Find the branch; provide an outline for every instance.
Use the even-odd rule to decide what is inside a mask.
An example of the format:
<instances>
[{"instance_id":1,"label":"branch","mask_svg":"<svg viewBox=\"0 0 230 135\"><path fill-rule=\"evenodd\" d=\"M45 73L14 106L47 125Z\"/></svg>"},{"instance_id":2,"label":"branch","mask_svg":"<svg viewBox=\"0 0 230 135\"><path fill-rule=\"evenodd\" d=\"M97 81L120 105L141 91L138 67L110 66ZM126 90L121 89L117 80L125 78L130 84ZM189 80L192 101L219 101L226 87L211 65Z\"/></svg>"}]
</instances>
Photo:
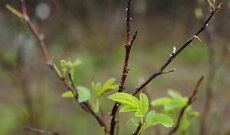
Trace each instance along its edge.
<instances>
[{"instance_id":1,"label":"branch","mask_svg":"<svg viewBox=\"0 0 230 135\"><path fill-rule=\"evenodd\" d=\"M130 10L131 0L128 0L126 11L127 12L126 17L126 29L125 46L125 56L124 60L123 69L122 75L120 81L118 92L122 92L125 89L124 86L129 70L128 66L129 64L129 58L131 49L133 44L135 40L137 35L137 30L131 40L130 25L131 18L130 15ZM116 102L113 107L111 113L110 130L110 135L114 135L116 125L117 121L116 118L116 114L118 110L118 108L120 104L117 102Z\"/></svg>"},{"instance_id":2,"label":"branch","mask_svg":"<svg viewBox=\"0 0 230 135\"><path fill-rule=\"evenodd\" d=\"M134 135L139 135L140 133L140 131L143 125L141 124L143 123L139 123L139 124L135 132L131 134Z\"/></svg>"},{"instance_id":3,"label":"branch","mask_svg":"<svg viewBox=\"0 0 230 135\"><path fill-rule=\"evenodd\" d=\"M186 109L195 101L197 92L199 87L201 83L204 78L204 76L202 76L198 81L193 91L188 100L187 104L182 108L178 117L177 122L174 128L171 130L170 131L168 134L168 135L172 135L173 134L177 131L179 127L184 114Z\"/></svg>"},{"instance_id":4,"label":"branch","mask_svg":"<svg viewBox=\"0 0 230 135\"><path fill-rule=\"evenodd\" d=\"M170 56L164 64L162 65L158 71L153 73L149 78L138 87L137 87L133 93L133 95L136 95L137 94L147 85L154 79L158 76L162 74L163 73L165 68L179 55L182 51L192 43L194 39L198 39L197 38L200 34L202 32L206 29L207 26L208 28L208 24L213 17L221 7L221 3L222 4L221 2L216 8L210 11L210 15L209 16L205 21L199 30L188 40L175 52L171 53Z\"/></svg>"},{"instance_id":5,"label":"branch","mask_svg":"<svg viewBox=\"0 0 230 135\"><path fill-rule=\"evenodd\" d=\"M61 77L55 69L55 67L52 61L48 52L47 46L44 40L44 35L40 33L31 20L28 14L27 8L25 2L25 0L20 0L21 12L18 11L9 5L6 5L6 8L12 13L20 18L24 20L30 30L36 39L38 40L40 49L43 56L47 64L50 69L62 82L65 87L74 94L76 90L73 85L71 85L65 77ZM105 133L109 133L108 132L107 126L104 121L99 115L95 113L88 103L89 102L82 102L84 103L79 103L82 108L93 116L98 122Z\"/></svg>"},{"instance_id":6,"label":"branch","mask_svg":"<svg viewBox=\"0 0 230 135\"><path fill-rule=\"evenodd\" d=\"M28 127L24 127L24 131L25 130L37 133L45 135L62 135L60 134L56 131L49 131L35 128Z\"/></svg>"}]
</instances>

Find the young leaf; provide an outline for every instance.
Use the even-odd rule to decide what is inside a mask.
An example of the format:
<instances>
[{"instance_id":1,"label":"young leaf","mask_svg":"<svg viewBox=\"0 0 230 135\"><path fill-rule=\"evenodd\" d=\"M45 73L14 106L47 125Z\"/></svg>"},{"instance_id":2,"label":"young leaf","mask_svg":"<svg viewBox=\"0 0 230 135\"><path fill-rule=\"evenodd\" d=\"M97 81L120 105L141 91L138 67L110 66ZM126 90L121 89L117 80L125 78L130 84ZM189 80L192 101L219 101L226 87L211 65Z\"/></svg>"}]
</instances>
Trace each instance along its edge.
<instances>
[{"instance_id":1,"label":"young leaf","mask_svg":"<svg viewBox=\"0 0 230 135\"><path fill-rule=\"evenodd\" d=\"M153 106L161 106L166 104L172 101L172 99L165 97L163 98L159 98L152 101L151 104Z\"/></svg>"},{"instance_id":2,"label":"young leaf","mask_svg":"<svg viewBox=\"0 0 230 135\"><path fill-rule=\"evenodd\" d=\"M96 83L92 82L91 84L92 90L93 92L97 93L97 90L98 92L101 88L101 83Z\"/></svg>"},{"instance_id":3,"label":"young leaf","mask_svg":"<svg viewBox=\"0 0 230 135\"><path fill-rule=\"evenodd\" d=\"M93 109L97 114L99 111L100 103L98 99L96 99L92 101L91 99L91 104Z\"/></svg>"},{"instance_id":4,"label":"young leaf","mask_svg":"<svg viewBox=\"0 0 230 135\"><path fill-rule=\"evenodd\" d=\"M113 85L113 83L117 80L114 78L109 79L107 82L105 82L101 88L97 90L97 96L101 96L105 93L112 90L117 90L119 86L117 85Z\"/></svg>"},{"instance_id":5,"label":"young leaf","mask_svg":"<svg viewBox=\"0 0 230 135\"><path fill-rule=\"evenodd\" d=\"M139 102L137 98L130 94L124 93L116 93L111 95L108 97L108 98L115 101L125 105L133 106L131 107L135 108L139 108Z\"/></svg>"},{"instance_id":6,"label":"young leaf","mask_svg":"<svg viewBox=\"0 0 230 135\"><path fill-rule=\"evenodd\" d=\"M69 91L64 92L61 96L61 97L66 98L73 98L74 96L73 92Z\"/></svg>"},{"instance_id":7,"label":"young leaf","mask_svg":"<svg viewBox=\"0 0 230 135\"><path fill-rule=\"evenodd\" d=\"M164 109L167 110L171 110L177 108L182 108L187 102L188 98L183 98L183 97L179 99L175 99L168 103L164 105Z\"/></svg>"},{"instance_id":8,"label":"young leaf","mask_svg":"<svg viewBox=\"0 0 230 135\"><path fill-rule=\"evenodd\" d=\"M188 129L190 125L190 121L185 117L183 119L182 117L181 123L179 128L179 132L183 134L185 134L185 133Z\"/></svg>"},{"instance_id":9,"label":"young leaf","mask_svg":"<svg viewBox=\"0 0 230 135\"><path fill-rule=\"evenodd\" d=\"M168 93L172 98L177 99L183 98L182 95L174 90L169 89L168 92Z\"/></svg>"},{"instance_id":10,"label":"young leaf","mask_svg":"<svg viewBox=\"0 0 230 135\"><path fill-rule=\"evenodd\" d=\"M132 112L139 111L139 108L128 105L123 106L120 110L120 112Z\"/></svg>"},{"instance_id":11,"label":"young leaf","mask_svg":"<svg viewBox=\"0 0 230 135\"><path fill-rule=\"evenodd\" d=\"M199 112L192 112L188 114L187 118L190 120L194 118L199 116L200 115Z\"/></svg>"},{"instance_id":12,"label":"young leaf","mask_svg":"<svg viewBox=\"0 0 230 135\"><path fill-rule=\"evenodd\" d=\"M146 126L147 126L146 128L150 126L154 126L155 125L160 124L166 127L170 127L173 126L174 123L172 118L166 115L161 113L156 113L155 111L151 111L147 114L146 119Z\"/></svg>"},{"instance_id":13,"label":"young leaf","mask_svg":"<svg viewBox=\"0 0 230 135\"><path fill-rule=\"evenodd\" d=\"M135 118L131 119L127 122L128 125L132 125L137 126L139 125L139 119L133 119Z\"/></svg>"},{"instance_id":14,"label":"young leaf","mask_svg":"<svg viewBox=\"0 0 230 135\"><path fill-rule=\"evenodd\" d=\"M176 109L172 109L174 110L165 110L165 112L164 113L174 119L176 118L177 114L177 113Z\"/></svg>"},{"instance_id":15,"label":"young leaf","mask_svg":"<svg viewBox=\"0 0 230 135\"><path fill-rule=\"evenodd\" d=\"M148 111L149 107L149 103L148 98L144 93L140 93L140 98L139 96L140 100L139 107L140 108L140 112L137 112L137 115L142 116L144 116Z\"/></svg>"},{"instance_id":16,"label":"young leaf","mask_svg":"<svg viewBox=\"0 0 230 135\"><path fill-rule=\"evenodd\" d=\"M88 88L82 86L78 86L77 88L78 96L79 94L78 99L79 103L81 103L89 100L91 96L90 92Z\"/></svg>"},{"instance_id":17,"label":"young leaf","mask_svg":"<svg viewBox=\"0 0 230 135\"><path fill-rule=\"evenodd\" d=\"M115 78L112 78L110 79L106 82L104 84L102 88L102 89L106 89L112 85L116 80Z\"/></svg>"}]
</instances>

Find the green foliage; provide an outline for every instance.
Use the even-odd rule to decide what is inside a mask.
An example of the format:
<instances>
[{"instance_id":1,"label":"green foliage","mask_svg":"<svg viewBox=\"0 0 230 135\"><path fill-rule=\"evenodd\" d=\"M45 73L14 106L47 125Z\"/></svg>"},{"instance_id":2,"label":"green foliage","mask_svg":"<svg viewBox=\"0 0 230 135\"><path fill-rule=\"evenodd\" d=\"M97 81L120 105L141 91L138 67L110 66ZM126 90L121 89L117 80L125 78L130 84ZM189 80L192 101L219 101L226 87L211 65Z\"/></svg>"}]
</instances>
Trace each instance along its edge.
<instances>
[{"instance_id":1,"label":"green foliage","mask_svg":"<svg viewBox=\"0 0 230 135\"><path fill-rule=\"evenodd\" d=\"M59 77L64 78L65 78L68 73L70 73L73 80L76 78L74 78L75 76L75 68L82 63L81 60L78 59L73 62L69 61L71 60L67 60L62 59L59 63L61 70L59 70L58 66L55 64L53 64L55 70Z\"/></svg>"},{"instance_id":2,"label":"green foliage","mask_svg":"<svg viewBox=\"0 0 230 135\"><path fill-rule=\"evenodd\" d=\"M116 93L114 94L109 96L108 98L115 101L120 103L124 105L125 105L125 107L129 108L133 108L132 110L136 111L140 111L140 109L141 109L139 105L140 103L138 99L134 96L130 95L132 94L124 93ZM125 110L127 112L129 111L125 109L122 110Z\"/></svg>"},{"instance_id":3,"label":"green foliage","mask_svg":"<svg viewBox=\"0 0 230 135\"><path fill-rule=\"evenodd\" d=\"M136 112L136 115L139 116L143 116L148 112L149 106L149 102L148 98L145 94L141 93L140 96L140 101L139 105L140 111Z\"/></svg>"},{"instance_id":4,"label":"green foliage","mask_svg":"<svg viewBox=\"0 0 230 135\"><path fill-rule=\"evenodd\" d=\"M79 103L81 103L89 100L91 96L91 94L88 88L82 86L78 86L77 88L78 98Z\"/></svg>"},{"instance_id":5,"label":"green foliage","mask_svg":"<svg viewBox=\"0 0 230 135\"><path fill-rule=\"evenodd\" d=\"M186 97L184 97L179 93L173 90L168 90L168 95L171 97L163 97L156 99L151 102L151 105L155 107L160 106L164 107L163 108L163 111L168 115L174 118L175 119L177 119L177 115L176 115L179 110L177 109L182 109L187 103L188 102L188 98ZM199 116L199 113L197 112L191 112L192 108L191 106L188 106L185 111L185 113L184 117L183 117L180 125L179 132L183 134L186 132L189 127L191 123L191 120Z\"/></svg>"},{"instance_id":6,"label":"green foliage","mask_svg":"<svg viewBox=\"0 0 230 135\"><path fill-rule=\"evenodd\" d=\"M110 79L103 84L103 85L100 83L99 82L97 83L92 82L92 90L95 91L96 95L97 96L101 96L107 92L114 90L117 90L118 89L118 85L114 84L116 80L115 78L112 78Z\"/></svg>"},{"instance_id":7,"label":"green foliage","mask_svg":"<svg viewBox=\"0 0 230 135\"><path fill-rule=\"evenodd\" d=\"M148 99L146 95L142 93L140 95L139 100L134 96L130 94L124 93L116 93L114 94L109 96L108 98L115 101L120 103L124 105L120 110L120 112L135 112L135 116L138 117L143 117L148 111L149 107L149 103Z\"/></svg>"},{"instance_id":8,"label":"green foliage","mask_svg":"<svg viewBox=\"0 0 230 135\"><path fill-rule=\"evenodd\" d=\"M62 97L65 98L70 98L77 97L79 103L81 103L87 101L91 99L91 103L92 107L95 112L99 112L100 101L99 103L99 101L101 96L102 96L107 92L118 89L118 85L117 85L113 83L117 80L115 78L111 78L102 85L101 83L96 83L92 82L92 94L91 94L89 89L83 86L75 86L76 88L76 93L74 93L71 91L67 91L62 94ZM71 65L67 67L74 67L78 64L73 64L72 66L70 62L69 64L68 64L63 61L62 60L62 65ZM66 71L67 68L62 68L64 69L62 73ZM78 61L77 63L79 63ZM61 66L63 67L65 66Z\"/></svg>"},{"instance_id":9,"label":"green foliage","mask_svg":"<svg viewBox=\"0 0 230 135\"><path fill-rule=\"evenodd\" d=\"M153 106L163 106L165 111L170 111L176 108L180 108L186 105L186 104L188 100L188 98L186 97L184 97L179 93L173 90L168 90L168 95L172 97L171 98L165 97L159 98L152 101L151 104Z\"/></svg>"},{"instance_id":10,"label":"green foliage","mask_svg":"<svg viewBox=\"0 0 230 135\"><path fill-rule=\"evenodd\" d=\"M169 127L173 126L174 123L172 118L162 113L157 113L154 111L150 111L146 116L146 123L144 127L144 129L149 128L147 127L153 126L159 124L166 126L164 127Z\"/></svg>"},{"instance_id":11,"label":"green foliage","mask_svg":"<svg viewBox=\"0 0 230 135\"><path fill-rule=\"evenodd\" d=\"M131 125L138 126L139 122L139 119L135 118L130 119L127 123L129 125Z\"/></svg>"},{"instance_id":12,"label":"green foliage","mask_svg":"<svg viewBox=\"0 0 230 135\"><path fill-rule=\"evenodd\" d=\"M129 120L127 124L129 125L133 125L138 126L139 122L140 123L143 125L141 129L141 133L142 132L146 129L151 126L156 126L154 125L160 124L166 127L170 127L174 124L173 119L169 116L165 114L161 113L157 113L154 111L152 111L148 112L149 108L149 101L147 95L143 94L145 93L140 93L139 99L138 99L134 96L130 94L124 93L117 93L110 95L108 98L115 101L120 103L123 105L124 105L120 110L120 112L135 112L135 119L133 118L130 120ZM137 119L138 117L139 119L139 120Z\"/></svg>"},{"instance_id":13,"label":"green foliage","mask_svg":"<svg viewBox=\"0 0 230 135\"><path fill-rule=\"evenodd\" d=\"M62 97L67 98L72 98L76 96L78 99L78 101L79 103L84 102L89 100L91 96L91 94L88 88L82 86L78 86L77 89L77 94L75 94L71 91L64 92L62 95Z\"/></svg>"},{"instance_id":14,"label":"green foliage","mask_svg":"<svg viewBox=\"0 0 230 135\"><path fill-rule=\"evenodd\" d=\"M64 92L61 96L61 97L66 98L71 98L75 97L72 91L68 91Z\"/></svg>"},{"instance_id":15,"label":"green foliage","mask_svg":"<svg viewBox=\"0 0 230 135\"><path fill-rule=\"evenodd\" d=\"M116 80L115 78L111 78L108 80L103 84L99 82L96 83L94 82L91 83L92 95L91 106L92 104L93 109L95 112L99 112L100 104L100 100L102 96L106 93L114 90L118 90L118 87L120 87L116 84L114 84Z\"/></svg>"}]
</instances>

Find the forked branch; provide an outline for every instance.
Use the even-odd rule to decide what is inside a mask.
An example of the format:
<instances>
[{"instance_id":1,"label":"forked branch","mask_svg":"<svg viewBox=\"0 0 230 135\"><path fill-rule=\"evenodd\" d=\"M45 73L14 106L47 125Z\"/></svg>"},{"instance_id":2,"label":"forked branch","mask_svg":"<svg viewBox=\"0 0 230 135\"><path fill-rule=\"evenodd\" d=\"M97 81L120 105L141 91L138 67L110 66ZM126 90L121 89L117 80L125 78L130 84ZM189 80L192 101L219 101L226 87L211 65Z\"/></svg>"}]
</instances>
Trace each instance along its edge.
<instances>
[{"instance_id":1,"label":"forked branch","mask_svg":"<svg viewBox=\"0 0 230 135\"><path fill-rule=\"evenodd\" d=\"M163 73L164 73L165 68L177 57L185 48L192 44L193 40L196 39L197 39L201 32L202 32L207 28L210 21L217 12L221 7L221 3L222 4L221 2L217 7L213 8L210 12L210 15L208 17L204 22L198 31L188 40L176 51L170 54L170 56L166 61L160 68L157 72L152 73L152 74L149 78L136 88L134 92L133 91L133 95L136 95L137 94L147 85L154 79L158 76L162 74Z\"/></svg>"},{"instance_id":2,"label":"forked branch","mask_svg":"<svg viewBox=\"0 0 230 135\"><path fill-rule=\"evenodd\" d=\"M126 10L126 27L125 44L125 56L124 60L123 69L120 81L118 92L122 92L125 89L124 86L129 70L128 65L129 67L129 59L132 46L135 40L137 35L137 30L131 40L131 35L130 20L131 22L130 10L131 0L128 0L128 2ZM114 135L115 131L116 124L117 122L116 118L116 114L120 105L118 102L116 102L113 107L111 113L110 130L110 135Z\"/></svg>"},{"instance_id":3,"label":"forked branch","mask_svg":"<svg viewBox=\"0 0 230 135\"><path fill-rule=\"evenodd\" d=\"M144 125L141 123L139 123L138 128L137 126L136 131L131 134L133 135L139 135L142 127Z\"/></svg>"}]
</instances>

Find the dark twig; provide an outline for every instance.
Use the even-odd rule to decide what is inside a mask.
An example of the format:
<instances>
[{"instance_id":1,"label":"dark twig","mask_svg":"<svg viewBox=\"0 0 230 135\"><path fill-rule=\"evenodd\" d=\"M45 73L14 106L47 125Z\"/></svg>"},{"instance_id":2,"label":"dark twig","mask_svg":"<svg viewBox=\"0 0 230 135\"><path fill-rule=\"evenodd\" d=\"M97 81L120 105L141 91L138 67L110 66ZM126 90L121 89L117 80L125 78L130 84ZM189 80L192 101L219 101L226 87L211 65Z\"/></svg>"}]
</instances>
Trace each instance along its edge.
<instances>
[{"instance_id":1,"label":"dark twig","mask_svg":"<svg viewBox=\"0 0 230 135\"><path fill-rule=\"evenodd\" d=\"M172 130L171 129L169 133L168 134L168 135L172 135L173 134L177 131L179 127L184 114L186 109L195 101L197 92L199 87L201 83L204 78L203 75L198 81L192 93L189 98L187 103L181 110L178 117L176 124Z\"/></svg>"},{"instance_id":2,"label":"dark twig","mask_svg":"<svg viewBox=\"0 0 230 135\"><path fill-rule=\"evenodd\" d=\"M143 125L144 124L140 123L139 124L135 132L131 134L134 135L139 135L140 133L140 131Z\"/></svg>"},{"instance_id":3,"label":"dark twig","mask_svg":"<svg viewBox=\"0 0 230 135\"><path fill-rule=\"evenodd\" d=\"M126 10L127 14L126 15L126 28L125 45L125 55L123 68L122 75L120 81L118 92L122 92L125 89L124 86L129 70L128 66L129 62L129 58L131 49L133 44L135 40L137 35L137 30L131 40L130 23L131 20L130 11L131 0L128 0L128 2ZM113 106L111 114L110 129L110 135L114 135L115 131L116 124L117 122L116 118L116 114L120 104L117 101Z\"/></svg>"},{"instance_id":4,"label":"dark twig","mask_svg":"<svg viewBox=\"0 0 230 135\"><path fill-rule=\"evenodd\" d=\"M55 73L55 74L62 82L67 89L72 92L75 93L76 90L73 85L69 83L67 79L64 77L59 76L55 69L49 54L48 51L47 46L44 40L44 35L40 33L39 32L38 30L30 19L25 2L25 0L20 0L21 6L22 19L23 19L29 28L36 39L38 40L41 52L42 53L45 60L47 64L51 70L51 71ZM94 117L98 122L104 131L105 133L109 133L108 132L107 126L102 118L96 114L87 102L82 102L84 103L80 103L81 107L86 111L93 115ZM12 12L12 7L10 7L11 9ZM19 16L20 18L20 14L19 12ZM13 11L15 10L14 8Z\"/></svg>"},{"instance_id":5,"label":"dark twig","mask_svg":"<svg viewBox=\"0 0 230 135\"><path fill-rule=\"evenodd\" d=\"M45 135L62 135L60 134L56 131L51 131L45 130L34 128L28 127L24 127L24 131L25 130L37 133Z\"/></svg>"},{"instance_id":6,"label":"dark twig","mask_svg":"<svg viewBox=\"0 0 230 135\"><path fill-rule=\"evenodd\" d=\"M215 9L211 10L209 17L207 18L199 30L188 40L175 52L171 53L169 58L167 60L160 68L157 72L155 72L144 82L138 87L137 87L133 93L133 95L136 95L138 93L148 84L155 78L163 73L164 73L164 69L175 59L178 54L179 54L187 47L192 43L194 39L198 38L199 39L198 37L201 32L203 32L208 25L208 24L213 17L221 7L221 3L222 4L221 2Z\"/></svg>"}]
</instances>

